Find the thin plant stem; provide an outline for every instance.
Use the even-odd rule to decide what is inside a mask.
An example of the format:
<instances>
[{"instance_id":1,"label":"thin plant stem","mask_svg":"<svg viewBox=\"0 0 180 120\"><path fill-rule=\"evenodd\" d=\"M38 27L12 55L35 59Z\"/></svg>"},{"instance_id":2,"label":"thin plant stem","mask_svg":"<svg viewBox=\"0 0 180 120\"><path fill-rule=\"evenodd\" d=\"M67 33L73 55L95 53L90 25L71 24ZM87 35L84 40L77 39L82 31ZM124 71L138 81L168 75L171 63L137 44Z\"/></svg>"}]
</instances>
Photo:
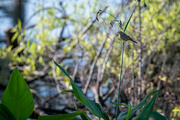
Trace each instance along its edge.
<instances>
[{"instance_id":1,"label":"thin plant stem","mask_svg":"<svg viewBox=\"0 0 180 120\"><path fill-rule=\"evenodd\" d=\"M122 75L123 61L124 50L124 46L125 42L123 42L122 54L122 58L121 62L122 60L121 67L120 76L119 85L118 94L117 103L119 103L120 90ZM127 27L129 23L136 8L136 3L134 7L134 8L130 16L130 18L129 18L127 23L126 24L125 29L124 27L124 32L125 32ZM118 110L119 108L117 104L116 109L116 120L117 120L118 114ZM120 27L122 30L121 23L118 24L120 30Z\"/></svg>"},{"instance_id":2,"label":"thin plant stem","mask_svg":"<svg viewBox=\"0 0 180 120\"><path fill-rule=\"evenodd\" d=\"M124 48L124 46L125 42L123 42L122 56L122 60L120 61L122 61L121 66L120 76L119 85L118 94L117 103L119 103L120 89L121 84L122 74L123 62ZM116 109L116 120L117 120L118 114L118 110L119 108L117 104Z\"/></svg>"}]
</instances>

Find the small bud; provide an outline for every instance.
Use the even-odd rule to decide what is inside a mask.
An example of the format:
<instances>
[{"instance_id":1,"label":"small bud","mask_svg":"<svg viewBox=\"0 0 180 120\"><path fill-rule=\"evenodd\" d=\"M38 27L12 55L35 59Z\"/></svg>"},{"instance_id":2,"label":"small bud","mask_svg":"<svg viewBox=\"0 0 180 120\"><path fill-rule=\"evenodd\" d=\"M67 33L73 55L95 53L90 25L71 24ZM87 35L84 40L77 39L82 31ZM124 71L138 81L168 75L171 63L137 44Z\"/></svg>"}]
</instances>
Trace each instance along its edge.
<instances>
[{"instance_id":1,"label":"small bud","mask_svg":"<svg viewBox=\"0 0 180 120\"><path fill-rule=\"evenodd\" d=\"M114 23L114 20L110 22L111 27L113 27Z\"/></svg>"},{"instance_id":2,"label":"small bud","mask_svg":"<svg viewBox=\"0 0 180 120\"><path fill-rule=\"evenodd\" d=\"M146 10L147 6L146 3L144 3L144 7Z\"/></svg>"}]
</instances>

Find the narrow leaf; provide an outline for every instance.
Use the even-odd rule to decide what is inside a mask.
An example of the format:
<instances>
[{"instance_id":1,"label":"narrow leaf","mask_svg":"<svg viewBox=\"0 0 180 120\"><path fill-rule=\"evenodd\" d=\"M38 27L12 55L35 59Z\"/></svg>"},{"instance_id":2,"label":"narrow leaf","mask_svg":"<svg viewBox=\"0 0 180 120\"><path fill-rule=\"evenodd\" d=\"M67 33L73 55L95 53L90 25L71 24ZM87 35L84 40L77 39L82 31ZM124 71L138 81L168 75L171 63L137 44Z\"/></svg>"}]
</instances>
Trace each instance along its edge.
<instances>
[{"instance_id":1,"label":"narrow leaf","mask_svg":"<svg viewBox=\"0 0 180 120\"><path fill-rule=\"evenodd\" d=\"M132 108L130 113L129 118L130 118L134 115L137 110L142 108L146 103L147 99L152 95L158 92L158 90L154 90L156 91L153 91L146 96L138 105ZM123 114L118 116L118 120L124 120L126 117L128 113L129 112L127 112Z\"/></svg>"},{"instance_id":2,"label":"narrow leaf","mask_svg":"<svg viewBox=\"0 0 180 120\"><path fill-rule=\"evenodd\" d=\"M150 115L156 119L157 120L166 120L168 119L159 113L155 111L152 111Z\"/></svg>"},{"instance_id":3,"label":"narrow leaf","mask_svg":"<svg viewBox=\"0 0 180 120\"><path fill-rule=\"evenodd\" d=\"M38 120L70 120L83 113L82 111L80 111L76 112L67 114L58 115L54 115L40 116L38 118Z\"/></svg>"},{"instance_id":4,"label":"narrow leaf","mask_svg":"<svg viewBox=\"0 0 180 120\"><path fill-rule=\"evenodd\" d=\"M130 107L126 104L120 103L116 103L111 101L109 102L115 105L123 106L126 107Z\"/></svg>"},{"instance_id":5,"label":"narrow leaf","mask_svg":"<svg viewBox=\"0 0 180 120\"><path fill-rule=\"evenodd\" d=\"M93 101L88 99L82 91L71 78L65 70L59 65L54 61L54 62L59 69L61 69L61 70L70 80L74 93L77 99L89 109L91 113L92 113L98 117L102 118L106 120L110 120L109 119L108 115L103 112L100 107L100 105L99 105Z\"/></svg>"},{"instance_id":6,"label":"narrow leaf","mask_svg":"<svg viewBox=\"0 0 180 120\"><path fill-rule=\"evenodd\" d=\"M17 31L12 38L11 40L13 43L18 36L19 34Z\"/></svg>"},{"instance_id":7,"label":"narrow leaf","mask_svg":"<svg viewBox=\"0 0 180 120\"><path fill-rule=\"evenodd\" d=\"M134 120L148 120L149 117L151 113L156 99L158 94L158 91L153 97L152 99L151 97L151 101L150 99L141 111L135 118Z\"/></svg>"},{"instance_id":8,"label":"narrow leaf","mask_svg":"<svg viewBox=\"0 0 180 120\"><path fill-rule=\"evenodd\" d=\"M128 20L128 21L125 26L124 31L125 32L128 25L131 19L134 12L136 8L136 4L131 14L129 19Z\"/></svg>"},{"instance_id":9,"label":"narrow leaf","mask_svg":"<svg viewBox=\"0 0 180 120\"><path fill-rule=\"evenodd\" d=\"M65 90L60 93L61 94L66 93L70 93L74 94L73 90Z\"/></svg>"},{"instance_id":10,"label":"narrow leaf","mask_svg":"<svg viewBox=\"0 0 180 120\"><path fill-rule=\"evenodd\" d=\"M18 19L18 26L19 30L23 29L21 27L21 21L22 20Z\"/></svg>"},{"instance_id":11,"label":"narrow leaf","mask_svg":"<svg viewBox=\"0 0 180 120\"><path fill-rule=\"evenodd\" d=\"M131 110L131 106L132 108L131 103L129 103L129 107L127 117L126 115L126 120L128 120Z\"/></svg>"},{"instance_id":12,"label":"narrow leaf","mask_svg":"<svg viewBox=\"0 0 180 120\"><path fill-rule=\"evenodd\" d=\"M84 110L83 113L79 116L81 116L82 120L92 120L85 114ZM75 109L78 111L80 111L76 104L75 105L75 101L74 103Z\"/></svg>"}]
</instances>

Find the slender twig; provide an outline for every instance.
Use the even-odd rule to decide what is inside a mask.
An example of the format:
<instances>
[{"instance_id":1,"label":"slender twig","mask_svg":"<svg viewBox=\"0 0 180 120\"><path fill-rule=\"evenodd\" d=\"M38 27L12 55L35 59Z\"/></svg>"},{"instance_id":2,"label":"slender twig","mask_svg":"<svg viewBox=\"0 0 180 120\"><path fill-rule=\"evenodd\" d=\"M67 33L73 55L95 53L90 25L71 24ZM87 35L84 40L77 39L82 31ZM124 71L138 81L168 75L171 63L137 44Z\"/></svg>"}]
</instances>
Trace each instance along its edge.
<instances>
[{"instance_id":1,"label":"slender twig","mask_svg":"<svg viewBox=\"0 0 180 120\"><path fill-rule=\"evenodd\" d=\"M81 36L82 35L83 36L93 25L96 21L96 17L93 21L89 22L85 28L81 31L79 35ZM104 11L105 13L105 10L109 7L107 6L100 12L100 16Z\"/></svg>"},{"instance_id":2,"label":"slender twig","mask_svg":"<svg viewBox=\"0 0 180 120\"><path fill-rule=\"evenodd\" d=\"M98 59L100 56L106 42L108 38L109 32L108 30L108 32L105 39L103 41L100 47L100 49L97 54L94 60L90 69L90 71L87 82L86 83L84 90L85 95L86 94L88 86L89 86L92 76L94 69Z\"/></svg>"},{"instance_id":3,"label":"slender twig","mask_svg":"<svg viewBox=\"0 0 180 120\"><path fill-rule=\"evenodd\" d=\"M62 12L60 9L55 7L56 8L48 7L46 8L44 8L39 10L35 12L27 19L23 25L22 29L23 28L24 29L27 23L36 15L40 12L45 10L54 9L59 11Z\"/></svg>"}]
</instances>

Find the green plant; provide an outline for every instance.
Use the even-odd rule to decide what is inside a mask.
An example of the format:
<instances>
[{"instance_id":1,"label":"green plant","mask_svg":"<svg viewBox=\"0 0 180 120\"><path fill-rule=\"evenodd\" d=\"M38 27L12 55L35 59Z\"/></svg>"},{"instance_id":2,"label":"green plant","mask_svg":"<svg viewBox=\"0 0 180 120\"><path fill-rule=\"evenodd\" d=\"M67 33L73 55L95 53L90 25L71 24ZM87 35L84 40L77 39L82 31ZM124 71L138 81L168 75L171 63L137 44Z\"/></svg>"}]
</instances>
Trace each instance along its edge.
<instances>
[{"instance_id":1,"label":"green plant","mask_svg":"<svg viewBox=\"0 0 180 120\"><path fill-rule=\"evenodd\" d=\"M154 104L155 101L157 97L158 91L156 90L148 94L137 106L133 107L129 104L129 105L124 104L120 104L111 102L113 104L118 105L122 105L129 108L128 112L120 113L117 119L119 120L123 120L128 119L126 120L132 119L132 118L135 114L137 110L141 110L141 112L134 118L137 120L145 120L149 118L150 115L158 120L166 120L166 118L157 112L156 111L152 111ZM73 89L72 91L63 91L63 93L69 92L74 94L78 100L86 106L91 112L92 113L98 117L107 120L109 119L107 114L106 114L103 112L102 111L100 105L88 99L81 90L71 78L65 70L59 65L55 62L54 62L59 69L69 78ZM148 102L148 98L154 94L154 95ZM83 117L82 119L84 120Z\"/></svg>"},{"instance_id":2,"label":"green plant","mask_svg":"<svg viewBox=\"0 0 180 120\"><path fill-rule=\"evenodd\" d=\"M28 86L21 75L17 68L15 68L11 75L8 85L3 95L0 106L0 116L1 120L24 120L26 119L32 114L34 106L33 98ZM118 105L122 105L129 108L128 112L121 113L117 119L120 120L124 120L124 119L128 120L132 118L137 110L141 110L141 112L134 118L140 120L148 119L150 115L158 120L166 120L166 118L158 113L152 110L155 100L157 97L158 92L157 90L148 94L138 105L134 107L130 104L128 105L124 104L120 104L111 102L113 104ZM109 120L109 119L108 115L104 112L102 110L100 105L91 100L87 98L81 90L62 67L55 62L54 62L59 69L69 78L73 89L72 91L63 91L62 93L70 92L74 94L78 100L88 108L90 112L99 118L103 118L105 120ZM62 120L73 119L77 116L80 115L83 120L90 120L90 118L86 115L84 111L78 109L76 105L75 105L77 112L67 114L59 115L41 116L37 119L42 120L47 120L51 119L52 120L56 120L60 119ZM155 95L147 102L148 98L155 93Z\"/></svg>"},{"instance_id":3,"label":"green plant","mask_svg":"<svg viewBox=\"0 0 180 120\"><path fill-rule=\"evenodd\" d=\"M28 118L32 113L34 108L34 103L32 95L28 86L23 78L17 68L15 68L12 73L9 81L5 91L1 100L1 107L0 118L11 120L15 119L18 120L24 120ZM4 114L3 112L4 110Z\"/></svg>"}]
</instances>

